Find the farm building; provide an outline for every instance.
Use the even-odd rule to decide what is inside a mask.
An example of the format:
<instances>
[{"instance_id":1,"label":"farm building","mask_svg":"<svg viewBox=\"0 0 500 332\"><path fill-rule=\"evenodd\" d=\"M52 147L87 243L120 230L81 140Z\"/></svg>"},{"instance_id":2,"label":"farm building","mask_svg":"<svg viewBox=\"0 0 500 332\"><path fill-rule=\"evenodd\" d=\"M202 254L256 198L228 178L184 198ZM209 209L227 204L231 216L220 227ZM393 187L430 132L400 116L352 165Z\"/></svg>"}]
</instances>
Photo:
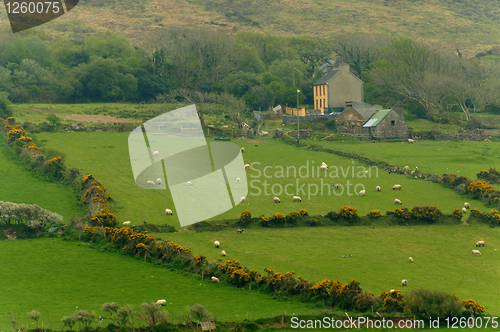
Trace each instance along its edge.
<instances>
[{"instance_id":1,"label":"farm building","mask_svg":"<svg viewBox=\"0 0 500 332\"><path fill-rule=\"evenodd\" d=\"M345 109L335 120L337 130L342 133L358 134L362 134L363 130L363 126L370 118L374 114L379 110L384 108L380 105L373 105L361 102L354 102L350 101L345 103Z\"/></svg>"},{"instance_id":2,"label":"farm building","mask_svg":"<svg viewBox=\"0 0 500 332\"><path fill-rule=\"evenodd\" d=\"M383 109L385 110L380 110L375 113L371 117L363 126L363 133L367 135L370 139L377 138L407 138L409 134L408 126L404 120L395 110L389 109Z\"/></svg>"},{"instance_id":3,"label":"farm building","mask_svg":"<svg viewBox=\"0 0 500 332\"><path fill-rule=\"evenodd\" d=\"M363 81L350 72L349 65L341 62L339 58L334 63L330 63L326 65L322 66L323 72L327 71L325 75L313 84L314 102L314 108L320 110L323 114L342 109L345 105L345 101L354 101L363 102Z\"/></svg>"}]
</instances>

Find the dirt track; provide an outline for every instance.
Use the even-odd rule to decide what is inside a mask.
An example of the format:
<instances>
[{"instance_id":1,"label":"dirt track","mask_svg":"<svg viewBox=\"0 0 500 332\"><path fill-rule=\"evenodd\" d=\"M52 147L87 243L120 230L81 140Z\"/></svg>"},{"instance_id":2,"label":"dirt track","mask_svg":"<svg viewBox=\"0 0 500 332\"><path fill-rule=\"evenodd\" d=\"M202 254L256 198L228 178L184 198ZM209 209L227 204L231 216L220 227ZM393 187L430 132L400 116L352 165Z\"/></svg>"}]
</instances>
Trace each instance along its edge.
<instances>
[{"instance_id":1,"label":"dirt track","mask_svg":"<svg viewBox=\"0 0 500 332\"><path fill-rule=\"evenodd\" d=\"M133 120L121 118L116 118L111 116L95 115L75 114L71 114L73 115L64 116L64 120L78 121L96 123L105 123L109 124L118 123L135 123L142 122L139 120Z\"/></svg>"}]
</instances>

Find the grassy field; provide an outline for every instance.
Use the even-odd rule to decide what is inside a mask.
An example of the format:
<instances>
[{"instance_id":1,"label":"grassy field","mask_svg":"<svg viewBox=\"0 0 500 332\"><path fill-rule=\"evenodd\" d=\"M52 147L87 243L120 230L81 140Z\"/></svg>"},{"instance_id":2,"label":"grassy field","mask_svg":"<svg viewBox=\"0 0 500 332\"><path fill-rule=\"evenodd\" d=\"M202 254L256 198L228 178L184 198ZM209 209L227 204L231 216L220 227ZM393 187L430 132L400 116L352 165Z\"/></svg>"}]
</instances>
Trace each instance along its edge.
<instances>
[{"instance_id":1,"label":"grassy field","mask_svg":"<svg viewBox=\"0 0 500 332\"><path fill-rule=\"evenodd\" d=\"M245 291L220 284L213 284L190 275L155 266L149 263L129 257L92 249L86 243L68 242L57 239L35 239L37 240L4 241L0 243L0 278L5 282L0 297L0 329L4 331L11 330L10 315L15 315L19 323L34 329L34 322L27 317L26 313L33 310L40 311L44 326L60 330L62 326L60 319L64 316L72 314L76 310L89 310L105 317L108 316L99 310L102 304L108 302L116 302L121 305L130 304L137 308L141 303L155 301L163 298L167 300L166 310L170 313L170 317L175 323L179 314L186 312L186 307L199 303L203 305L221 321L240 321L246 318L247 311L250 319L276 316L285 312L304 314L318 312L313 306L302 303L274 300L268 295Z\"/></svg>"},{"instance_id":2,"label":"grassy field","mask_svg":"<svg viewBox=\"0 0 500 332\"><path fill-rule=\"evenodd\" d=\"M11 159L11 156L6 155L5 147L2 142L0 145L0 201L9 202L31 204L37 204L43 208L62 215L66 221L71 217L73 213L79 214L83 213L83 207L79 202L79 198L76 193L70 188L62 184L48 182L44 179L25 169L25 166Z\"/></svg>"},{"instance_id":3,"label":"grassy field","mask_svg":"<svg viewBox=\"0 0 500 332\"><path fill-rule=\"evenodd\" d=\"M366 167L353 160L326 153L313 151L306 148L299 148L274 140L267 139L258 141L234 141L245 149L244 160L253 166L247 173L249 189L246 201L214 218L218 220L225 219L238 218L244 210L249 209L255 216L272 214L279 212L287 214L292 210L307 209L311 215L323 214L347 205L357 208L359 213L364 215L373 209L378 209L383 212L394 209L394 199L398 197L403 203L403 207L411 207L419 205L436 205L445 213L451 213L454 208L461 207L466 199L454 191L430 182L406 178L400 175L387 173L381 170L371 169L368 175L364 174ZM36 135L38 142L43 144L44 148L62 152L68 167L78 169L85 174L91 173L102 182L115 201L114 210L121 221L129 220L134 223L144 221L158 224L167 223L178 226L177 216L165 216L165 208L172 208L173 204L169 190L148 190L137 187L134 181L129 160L127 143L128 133L80 133L42 133ZM324 160L330 167L328 173L319 174L317 169ZM471 203L474 207L484 210L488 209L481 201ZM292 195L299 194L303 199L302 203L292 202ZM396 183L402 185L403 190L394 192L391 188ZM367 196L359 196L354 193L366 188ZM282 203L278 205L273 202L273 196L280 196ZM332 186L337 183L342 185L337 191L333 191ZM377 185L382 187L381 193L374 190Z\"/></svg>"},{"instance_id":4,"label":"grassy field","mask_svg":"<svg viewBox=\"0 0 500 332\"><path fill-rule=\"evenodd\" d=\"M309 228L247 229L240 235L234 229L217 232L200 232L188 231L169 234L155 234L156 236L176 242L191 248L194 253L202 253L213 260L221 258L220 251L225 250L227 254L225 259L236 259L248 268L257 270L263 274L263 267L272 268L276 272L294 271L296 275L317 282L326 278L338 280L347 283L353 279L359 281L363 289L379 295L383 290L399 289L405 292L420 288L435 289L455 294L462 299L472 298L485 306L489 313L498 316L500 312L500 289L496 286L500 272L500 229L473 223L469 225L393 226L358 226L348 227L338 226ZM486 240L486 246L480 249L482 256L473 256L471 252L478 240ZM221 249L215 249L213 243L214 239L221 242ZM401 279L408 279L408 287L401 288ZM412 265L407 258L411 256L415 260Z\"/></svg>"}]
</instances>

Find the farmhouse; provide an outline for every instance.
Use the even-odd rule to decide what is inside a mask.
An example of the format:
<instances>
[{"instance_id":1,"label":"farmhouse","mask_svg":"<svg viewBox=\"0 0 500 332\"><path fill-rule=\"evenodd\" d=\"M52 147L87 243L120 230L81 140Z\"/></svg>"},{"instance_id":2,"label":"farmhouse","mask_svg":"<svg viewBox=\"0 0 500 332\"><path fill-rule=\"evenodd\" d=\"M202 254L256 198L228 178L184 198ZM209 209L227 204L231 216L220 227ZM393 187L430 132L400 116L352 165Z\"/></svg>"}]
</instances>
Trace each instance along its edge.
<instances>
[{"instance_id":1,"label":"farmhouse","mask_svg":"<svg viewBox=\"0 0 500 332\"><path fill-rule=\"evenodd\" d=\"M314 108L321 110L322 114L329 113L334 111L343 109L346 101L354 101L363 102L363 81L350 72L348 64L342 63L339 57L334 62L322 66L323 70L326 74L313 84L314 100Z\"/></svg>"},{"instance_id":2,"label":"farmhouse","mask_svg":"<svg viewBox=\"0 0 500 332\"><path fill-rule=\"evenodd\" d=\"M384 108L380 105L373 105L361 102L357 102L349 101L351 102L346 102L344 111L335 119L335 122L337 130L342 133L358 134L362 134L363 130L363 126L370 118L374 114L379 110Z\"/></svg>"},{"instance_id":3,"label":"farmhouse","mask_svg":"<svg viewBox=\"0 0 500 332\"><path fill-rule=\"evenodd\" d=\"M404 120L395 110L391 109L383 109L385 110L380 110L375 113L371 117L363 126L363 130L364 134L367 134L370 139L377 138L407 138L409 134L408 126Z\"/></svg>"}]
</instances>

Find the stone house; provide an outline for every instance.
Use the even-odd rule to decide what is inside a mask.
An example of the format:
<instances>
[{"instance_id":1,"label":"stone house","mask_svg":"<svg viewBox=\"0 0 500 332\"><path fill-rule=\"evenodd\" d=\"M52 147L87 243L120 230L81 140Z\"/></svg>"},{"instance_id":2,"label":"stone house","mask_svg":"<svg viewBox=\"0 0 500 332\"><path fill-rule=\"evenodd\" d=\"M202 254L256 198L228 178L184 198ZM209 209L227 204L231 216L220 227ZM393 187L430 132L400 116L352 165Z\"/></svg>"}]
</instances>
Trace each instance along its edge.
<instances>
[{"instance_id":1,"label":"stone house","mask_svg":"<svg viewBox=\"0 0 500 332\"><path fill-rule=\"evenodd\" d=\"M342 133L359 134L363 134L363 126L369 118L379 110L383 108L381 105L373 105L361 102L350 101L345 103L345 108L343 112L335 118L335 122L337 130Z\"/></svg>"},{"instance_id":2,"label":"stone house","mask_svg":"<svg viewBox=\"0 0 500 332\"><path fill-rule=\"evenodd\" d=\"M367 134L370 139L378 138L376 139L393 138L409 138L409 131L407 123L404 120L395 110L391 109L383 109L385 110L380 110L375 113L371 117L363 126L363 134Z\"/></svg>"}]
</instances>

